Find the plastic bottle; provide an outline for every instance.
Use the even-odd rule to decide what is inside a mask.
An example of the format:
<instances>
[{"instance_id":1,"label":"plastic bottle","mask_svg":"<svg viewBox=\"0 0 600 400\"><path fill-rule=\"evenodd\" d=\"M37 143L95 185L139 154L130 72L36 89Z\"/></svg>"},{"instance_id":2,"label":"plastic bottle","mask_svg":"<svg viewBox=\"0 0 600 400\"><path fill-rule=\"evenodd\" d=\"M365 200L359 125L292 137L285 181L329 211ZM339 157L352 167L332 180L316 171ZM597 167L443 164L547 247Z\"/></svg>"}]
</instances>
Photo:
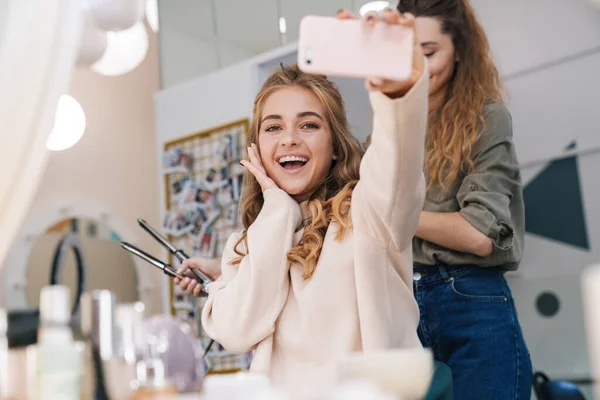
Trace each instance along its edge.
<instances>
[{"instance_id":1,"label":"plastic bottle","mask_svg":"<svg viewBox=\"0 0 600 400\"><path fill-rule=\"evenodd\" d=\"M35 400L78 400L80 392L81 368L81 356L75 342L69 325L70 319L69 288L61 285L53 285L42 288L40 296L40 327L38 333Z\"/></svg>"},{"instance_id":2,"label":"plastic bottle","mask_svg":"<svg viewBox=\"0 0 600 400\"><path fill-rule=\"evenodd\" d=\"M8 374L9 370L8 355L8 342L7 338L8 324L6 311L0 307L0 400L8 397L8 393L9 379Z\"/></svg>"}]
</instances>

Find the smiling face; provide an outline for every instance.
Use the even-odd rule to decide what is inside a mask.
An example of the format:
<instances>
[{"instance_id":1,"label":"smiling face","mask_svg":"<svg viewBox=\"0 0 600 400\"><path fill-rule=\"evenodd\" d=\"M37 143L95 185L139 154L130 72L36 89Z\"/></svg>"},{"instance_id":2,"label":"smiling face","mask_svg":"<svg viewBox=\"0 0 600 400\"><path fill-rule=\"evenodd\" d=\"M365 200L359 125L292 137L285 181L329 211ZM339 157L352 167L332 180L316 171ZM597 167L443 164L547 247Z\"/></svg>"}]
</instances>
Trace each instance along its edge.
<instances>
[{"instance_id":1,"label":"smiling face","mask_svg":"<svg viewBox=\"0 0 600 400\"><path fill-rule=\"evenodd\" d=\"M286 192L299 202L306 200L323 184L329 173L332 163L335 158L331 130L326 120L325 108L316 95L309 90L298 86L292 86L275 90L266 100L263 107L258 135L258 145L263 165L267 174L276 184L280 188Z\"/></svg>"},{"instance_id":2,"label":"smiling face","mask_svg":"<svg viewBox=\"0 0 600 400\"><path fill-rule=\"evenodd\" d=\"M429 92L430 100L438 98L443 98L454 73L455 67L458 57L450 35L442 33L442 25L440 19L433 17L416 17L415 30L421 43L423 52L428 59L428 63L430 75Z\"/></svg>"}]
</instances>

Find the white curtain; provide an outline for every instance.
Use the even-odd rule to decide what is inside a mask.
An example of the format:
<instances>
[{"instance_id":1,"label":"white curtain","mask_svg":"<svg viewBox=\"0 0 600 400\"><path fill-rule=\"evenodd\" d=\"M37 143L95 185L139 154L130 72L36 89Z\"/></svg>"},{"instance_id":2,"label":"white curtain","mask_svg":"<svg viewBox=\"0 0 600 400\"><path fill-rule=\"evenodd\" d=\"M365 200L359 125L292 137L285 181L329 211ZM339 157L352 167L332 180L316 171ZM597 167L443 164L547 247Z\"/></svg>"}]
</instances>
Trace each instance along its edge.
<instances>
[{"instance_id":1,"label":"white curtain","mask_svg":"<svg viewBox=\"0 0 600 400\"><path fill-rule=\"evenodd\" d=\"M25 216L43 171L47 157L46 142L52 128L58 97L67 92L71 75L76 62L83 25L81 0L0 0L0 43L0 269L4 263L9 248ZM3 299L0 292L0 308Z\"/></svg>"}]
</instances>

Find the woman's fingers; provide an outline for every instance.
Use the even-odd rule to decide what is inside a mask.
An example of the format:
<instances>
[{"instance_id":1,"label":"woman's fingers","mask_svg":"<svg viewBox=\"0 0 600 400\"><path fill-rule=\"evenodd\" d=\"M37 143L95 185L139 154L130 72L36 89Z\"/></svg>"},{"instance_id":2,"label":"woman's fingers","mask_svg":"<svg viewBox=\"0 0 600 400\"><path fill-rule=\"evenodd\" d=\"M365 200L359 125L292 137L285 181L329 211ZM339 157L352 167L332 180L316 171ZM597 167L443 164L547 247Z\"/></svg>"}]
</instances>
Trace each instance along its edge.
<instances>
[{"instance_id":1,"label":"woman's fingers","mask_svg":"<svg viewBox=\"0 0 600 400\"><path fill-rule=\"evenodd\" d=\"M194 293L194 289L198 286L198 282L194 280L193 280L188 284L187 288L187 292L190 294L192 294Z\"/></svg>"},{"instance_id":2,"label":"woman's fingers","mask_svg":"<svg viewBox=\"0 0 600 400\"><path fill-rule=\"evenodd\" d=\"M177 271L180 275L193 277L194 276L190 269L194 268L198 269L198 266L194 260L192 259L186 259L181 262L181 266L180 267Z\"/></svg>"},{"instance_id":3,"label":"woman's fingers","mask_svg":"<svg viewBox=\"0 0 600 400\"><path fill-rule=\"evenodd\" d=\"M405 27L410 28L414 28L416 19L414 15L410 13L405 13L400 16L399 23Z\"/></svg>"},{"instance_id":4,"label":"woman's fingers","mask_svg":"<svg viewBox=\"0 0 600 400\"><path fill-rule=\"evenodd\" d=\"M264 192L266 189L277 187L271 178L269 178L261 161L259 153L258 148L253 142L247 149L248 156L249 160L241 160L240 163L254 176Z\"/></svg>"},{"instance_id":5,"label":"woman's fingers","mask_svg":"<svg viewBox=\"0 0 600 400\"><path fill-rule=\"evenodd\" d=\"M370 11L363 16L363 20L367 26L371 28L375 26L381 19L378 13L374 11Z\"/></svg>"},{"instance_id":6,"label":"woman's fingers","mask_svg":"<svg viewBox=\"0 0 600 400\"><path fill-rule=\"evenodd\" d=\"M253 148L251 144L248 148L247 146L247 152L249 160L253 165L258 167L259 165L259 160L254 148Z\"/></svg>"},{"instance_id":7,"label":"woman's fingers","mask_svg":"<svg viewBox=\"0 0 600 400\"><path fill-rule=\"evenodd\" d=\"M253 143L251 144L251 148L253 151L253 155L254 153L255 160L254 164L261 170L264 172L265 172L264 166L263 166L258 147L255 143Z\"/></svg>"},{"instance_id":8,"label":"woman's fingers","mask_svg":"<svg viewBox=\"0 0 600 400\"><path fill-rule=\"evenodd\" d=\"M253 163L247 160L241 160L240 163L241 164L256 178L259 183L260 183L264 175L264 173L257 168Z\"/></svg>"},{"instance_id":9,"label":"woman's fingers","mask_svg":"<svg viewBox=\"0 0 600 400\"><path fill-rule=\"evenodd\" d=\"M336 17L339 19L355 19L357 18L355 14L345 9L341 9L336 13Z\"/></svg>"},{"instance_id":10,"label":"woman's fingers","mask_svg":"<svg viewBox=\"0 0 600 400\"><path fill-rule=\"evenodd\" d=\"M390 24L401 24L402 17L400 13L395 9L387 8L389 9L384 10L382 14L382 19L385 23Z\"/></svg>"},{"instance_id":11,"label":"woman's fingers","mask_svg":"<svg viewBox=\"0 0 600 400\"><path fill-rule=\"evenodd\" d=\"M195 287L192 294L196 297L199 297L201 293L202 289L202 285L199 285Z\"/></svg>"},{"instance_id":12,"label":"woman's fingers","mask_svg":"<svg viewBox=\"0 0 600 400\"><path fill-rule=\"evenodd\" d=\"M177 278L175 279L179 280L179 284L178 282L179 287L183 290L186 290L189 284L192 280L192 279L187 277L182 280L180 280Z\"/></svg>"}]
</instances>

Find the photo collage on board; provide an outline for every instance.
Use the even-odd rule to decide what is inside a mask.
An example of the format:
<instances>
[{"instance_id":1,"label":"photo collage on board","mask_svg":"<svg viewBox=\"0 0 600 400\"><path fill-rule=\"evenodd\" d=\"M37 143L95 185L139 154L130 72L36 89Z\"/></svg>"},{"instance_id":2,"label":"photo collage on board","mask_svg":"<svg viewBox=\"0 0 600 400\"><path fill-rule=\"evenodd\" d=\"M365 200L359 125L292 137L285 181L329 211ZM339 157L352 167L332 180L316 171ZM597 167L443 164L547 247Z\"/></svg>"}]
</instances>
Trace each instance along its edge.
<instances>
[{"instance_id":1,"label":"photo collage on board","mask_svg":"<svg viewBox=\"0 0 600 400\"><path fill-rule=\"evenodd\" d=\"M169 209L165 211L162 227L163 232L179 242L183 239L186 243L186 249L192 256L215 257L220 255L217 243L228 238L220 235L229 235L238 225L238 209L244 169L239 163L240 158L239 147L244 133L238 126L220 133L216 138L210 137L198 139L200 146L175 145L164 152L163 163L164 170L167 175Z\"/></svg>"},{"instance_id":2,"label":"photo collage on board","mask_svg":"<svg viewBox=\"0 0 600 400\"><path fill-rule=\"evenodd\" d=\"M238 162L246 156L244 149L245 135L248 128L248 119L167 143L163 155L163 168L165 175L166 195L166 208L161 228L172 244L193 257L220 257L226 242L231 234L241 229L238 207L241 195L244 167ZM172 282L171 289L172 311L193 326L203 345L207 346L210 340L199 323L199 316L206 297L194 298ZM245 356L228 353L216 342L207 355L206 360L214 371L246 368L249 364ZM179 262L172 259L173 267L179 268Z\"/></svg>"}]
</instances>

